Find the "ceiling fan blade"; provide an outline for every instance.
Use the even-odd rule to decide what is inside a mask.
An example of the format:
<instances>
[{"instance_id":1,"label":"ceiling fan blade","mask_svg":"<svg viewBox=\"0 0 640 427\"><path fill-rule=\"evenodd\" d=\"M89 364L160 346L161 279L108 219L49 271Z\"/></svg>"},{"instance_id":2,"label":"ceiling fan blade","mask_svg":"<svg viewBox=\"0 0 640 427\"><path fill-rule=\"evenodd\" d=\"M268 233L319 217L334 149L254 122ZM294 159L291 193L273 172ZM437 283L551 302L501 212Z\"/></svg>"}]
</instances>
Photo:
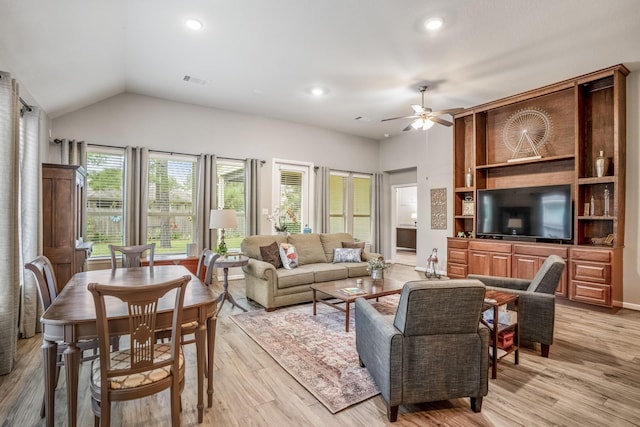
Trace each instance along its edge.
<instances>
[{"instance_id":1,"label":"ceiling fan blade","mask_svg":"<svg viewBox=\"0 0 640 427\"><path fill-rule=\"evenodd\" d=\"M426 112L428 112L426 108L420 105L414 104L410 106L414 111L417 114L422 114Z\"/></svg>"},{"instance_id":2,"label":"ceiling fan blade","mask_svg":"<svg viewBox=\"0 0 640 427\"><path fill-rule=\"evenodd\" d=\"M412 124L410 124L406 126L403 130L404 131L408 131L412 129L413 129Z\"/></svg>"},{"instance_id":3,"label":"ceiling fan blade","mask_svg":"<svg viewBox=\"0 0 640 427\"><path fill-rule=\"evenodd\" d=\"M436 123L449 127L453 125L453 123L449 121L442 119L438 117L429 117L428 120L430 120Z\"/></svg>"},{"instance_id":4,"label":"ceiling fan blade","mask_svg":"<svg viewBox=\"0 0 640 427\"><path fill-rule=\"evenodd\" d=\"M383 122L393 120L402 119L413 118L417 118L420 116L412 115L410 116L406 116L390 118L382 119L381 122Z\"/></svg>"}]
</instances>

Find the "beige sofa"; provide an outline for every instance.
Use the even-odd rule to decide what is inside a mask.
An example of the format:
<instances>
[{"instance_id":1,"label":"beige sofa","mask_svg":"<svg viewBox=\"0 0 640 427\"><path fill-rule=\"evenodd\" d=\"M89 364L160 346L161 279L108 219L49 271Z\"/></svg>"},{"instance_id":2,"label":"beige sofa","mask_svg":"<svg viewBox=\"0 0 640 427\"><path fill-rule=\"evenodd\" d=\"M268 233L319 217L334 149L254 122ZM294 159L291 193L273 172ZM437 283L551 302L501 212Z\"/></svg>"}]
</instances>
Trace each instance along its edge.
<instances>
[{"instance_id":1,"label":"beige sofa","mask_svg":"<svg viewBox=\"0 0 640 427\"><path fill-rule=\"evenodd\" d=\"M333 263L334 249L343 247L342 242L354 242L353 237L347 233L320 234L310 233L311 234L273 235L260 235L246 237L241 244L241 250L249 258L249 262L243 269L245 277L247 297L265 307L267 311L272 311L279 307L304 302L312 301L312 292L310 285L317 283L363 276L368 274L366 270L368 259L381 256L378 253L362 252L362 262L348 263ZM295 246L298 257L298 267L290 270L283 268L276 269L271 263L262 260L260 247L271 245L274 241L279 244L287 242Z\"/></svg>"}]
</instances>

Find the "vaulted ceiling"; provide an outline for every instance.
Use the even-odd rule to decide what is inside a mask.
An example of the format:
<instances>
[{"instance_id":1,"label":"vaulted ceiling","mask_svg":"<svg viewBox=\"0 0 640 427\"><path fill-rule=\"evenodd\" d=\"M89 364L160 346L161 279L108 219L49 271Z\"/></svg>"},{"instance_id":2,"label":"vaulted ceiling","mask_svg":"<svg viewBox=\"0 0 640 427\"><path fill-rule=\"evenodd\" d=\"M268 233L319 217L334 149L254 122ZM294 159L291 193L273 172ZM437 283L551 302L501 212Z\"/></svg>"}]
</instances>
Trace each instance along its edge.
<instances>
[{"instance_id":1,"label":"vaulted ceiling","mask_svg":"<svg viewBox=\"0 0 640 427\"><path fill-rule=\"evenodd\" d=\"M12 72L52 119L122 92L141 94L175 101L307 124L375 139L398 135L411 120L401 120L381 123L380 119L413 114L410 105L420 103L419 85L428 85L424 104L434 109L469 107L624 62L632 71L640 69L640 5L637 0L566 0L544 1L516 0L144 0L0 0L0 69ZM441 17L445 23L439 31L429 31L422 24L431 17ZM199 31L190 30L183 24L187 18L197 18L205 26ZM309 92L317 85L329 91L318 98Z\"/></svg>"}]
</instances>

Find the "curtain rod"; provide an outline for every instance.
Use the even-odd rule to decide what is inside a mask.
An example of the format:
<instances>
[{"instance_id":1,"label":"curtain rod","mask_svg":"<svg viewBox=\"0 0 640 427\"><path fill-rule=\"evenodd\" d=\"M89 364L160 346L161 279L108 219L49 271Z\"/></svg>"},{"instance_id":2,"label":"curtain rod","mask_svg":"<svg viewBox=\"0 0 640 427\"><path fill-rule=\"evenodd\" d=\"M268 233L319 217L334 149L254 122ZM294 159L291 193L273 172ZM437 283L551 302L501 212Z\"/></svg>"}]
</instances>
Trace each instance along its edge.
<instances>
[{"instance_id":1,"label":"curtain rod","mask_svg":"<svg viewBox=\"0 0 640 427\"><path fill-rule=\"evenodd\" d=\"M194 154L180 153L164 151L160 150L149 149L150 152L153 152L173 155L175 154L177 155L194 156L198 157L200 155ZM102 147L107 148L124 149L125 147L109 145L105 144L87 143L88 146ZM232 158L216 156L218 159L229 160L243 160L245 159ZM55 139L53 142L60 143L64 140L59 139ZM262 159L260 162L263 164L266 162Z\"/></svg>"},{"instance_id":2,"label":"curtain rod","mask_svg":"<svg viewBox=\"0 0 640 427\"><path fill-rule=\"evenodd\" d=\"M33 110L33 108L20 97L19 96L19 100L22 105L28 110L26 111L32 112Z\"/></svg>"}]
</instances>

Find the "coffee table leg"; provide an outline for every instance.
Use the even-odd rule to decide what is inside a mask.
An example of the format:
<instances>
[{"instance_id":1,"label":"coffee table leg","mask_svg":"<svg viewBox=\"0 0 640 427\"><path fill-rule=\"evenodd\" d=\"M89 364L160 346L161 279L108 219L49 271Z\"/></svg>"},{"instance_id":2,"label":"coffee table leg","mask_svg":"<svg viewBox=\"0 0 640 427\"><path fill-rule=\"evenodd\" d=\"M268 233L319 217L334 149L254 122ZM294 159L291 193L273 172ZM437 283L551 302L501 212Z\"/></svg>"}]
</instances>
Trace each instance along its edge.
<instances>
[{"instance_id":1,"label":"coffee table leg","mask_svg":"<svg viewBox=\"0 0 640 427\"><path fill-rule=\"evenodd\" d=\"M349 327L350 309L350 304L347 300L346 304L345 313L345 331L348 332L349 332Z\"/></svg>"},{"instance_id":2,"label":"coffee table leg","mask_svg":"<svg viewBox=\"0 0 640 427\"><path fill-rule=\"evenodd\" d=\"M316 289L313 289L312 292L313 310L313 314L315 317L316 313Z\"/></svg>"}]
</instances>

